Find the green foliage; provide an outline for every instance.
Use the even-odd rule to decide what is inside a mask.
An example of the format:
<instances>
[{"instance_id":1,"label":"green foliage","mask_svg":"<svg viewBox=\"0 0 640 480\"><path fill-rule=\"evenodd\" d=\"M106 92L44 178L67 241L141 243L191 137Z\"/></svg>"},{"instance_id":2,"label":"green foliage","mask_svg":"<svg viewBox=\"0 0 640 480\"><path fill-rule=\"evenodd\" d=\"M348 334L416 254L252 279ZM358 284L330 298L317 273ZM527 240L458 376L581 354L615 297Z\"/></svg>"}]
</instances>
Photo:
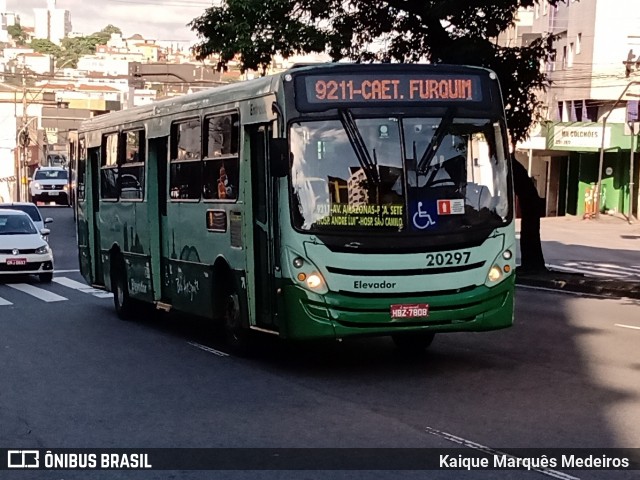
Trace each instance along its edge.
<instances>
[{"instance_id":1,"label":"green foliage","mask_svg":"<svg viewBox=\"0 0 640 480\"><path fill-rule=\"evenodd\" d=\"M61 42L61 53L56 62L56 66L59 68L65 67L76 68L78 63L79 58L85 55L91 55L95 53L97 44L99 44L99 39L93 36L84 37L64 38Z\"/></svg>"},{"instance_id":2,"label":"green foliage","mask_svg":"<svg viewBox=\"0 0 640 480\"><path fill-rule=\"evenodd\" d=\"M110 38L112 33L123 34L120 28L113 25L109 24L101 30L90 35L97 40L97 45L104 45L108 42Z\"/></svg>"},{"instance_id":3,"label":"green foliage","mask_svg":"<svg viewBox=\"0 0 640 480\"><path fill-rule=\"evenodd\" d=\"M552 56L552 37L541 38L526 47L500 47L494 42L497 36L513 25L519 7L531 7L540 0L383 0L377 3L366 0L227 0L219 6L210 7L188 25L199 35L200 42L192 48L200 60L215 55L220 69L226 69L229 61L239 56L242 69L266 70L275 54L286 58L294 54L328 52L335 61L345 58L360 62L413 62L422 61L483 66L494 70L498 74L503 91L512 142L524 139L540 105L535 93L548 87L548 79L539 66ZM548 0L552 7L566 0Z\"/></svg>"},{"instance_id":4,"label":"green foliage","mask_svg":"<svg viewBox=\"0 0 640 480\"><path fill-rule=\"evenodd\" d=\"M22 28L20 24L15 24L7 27L7 32L15 42L17 46L24 46L26 42L27 34Z\"/></svg>"},{"instance_id":5,"label":"green foliage","mask_svg":"<svg viewBox=\"0 0 640 480\"><path fill-rule=\"evenodd\" d=\"M34 51L39 53L52 55L53 57L58 58L61 53L61 49L59 46L47 39L34 39L30 42L30 46Z\"/></svg>"}]
</instances>

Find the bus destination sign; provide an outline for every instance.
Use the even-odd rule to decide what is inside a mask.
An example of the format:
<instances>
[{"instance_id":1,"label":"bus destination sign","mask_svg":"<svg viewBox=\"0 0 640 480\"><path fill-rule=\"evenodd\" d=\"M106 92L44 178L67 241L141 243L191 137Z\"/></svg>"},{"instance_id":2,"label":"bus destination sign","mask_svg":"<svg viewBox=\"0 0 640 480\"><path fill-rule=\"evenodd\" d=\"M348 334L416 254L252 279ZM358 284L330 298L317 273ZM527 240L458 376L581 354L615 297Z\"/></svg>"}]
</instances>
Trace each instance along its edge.
<instances>
[{"instance_id":1,"label":"bus destination sign","mask_svg":"<svg viewBox=\"0 0 640 480\"><path fill-rule=\"evenodd\" d=\"M315 105L326 104L366 104L374 102L387 102L400 103L449 101L464 102L482 102L482 91L480 77L472 75L427 75L409 74L389 75L361 74L359 75L312 75L304 77L304 91L306 103Z\"/></svg>"}]
</instances>

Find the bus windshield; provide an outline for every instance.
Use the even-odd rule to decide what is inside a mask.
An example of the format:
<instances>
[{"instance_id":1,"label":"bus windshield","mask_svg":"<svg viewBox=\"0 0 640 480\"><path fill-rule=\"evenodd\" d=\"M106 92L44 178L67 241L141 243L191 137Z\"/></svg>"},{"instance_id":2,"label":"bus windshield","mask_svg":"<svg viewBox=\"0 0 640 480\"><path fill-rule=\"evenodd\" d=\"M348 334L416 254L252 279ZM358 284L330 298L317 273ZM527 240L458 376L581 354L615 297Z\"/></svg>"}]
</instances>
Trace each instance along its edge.
<instances>
[{"instance_id":1,"label":"bus windshield","mask_svg":"<svg viewBox=\"0 0 640 480\"><path fill-rule=\"evenodd\" d=\"M510 221L511 201L508 191L508 164L505 155L502 129L498 121L486 118L458 118L451 115L440 117L354 117L341 111L340 119L296 122L291 125L290 144L292 157L291 180L294 228L309 232L344 232L451 233L479 225L499 227Z\"/></svg>"}]
</instances>

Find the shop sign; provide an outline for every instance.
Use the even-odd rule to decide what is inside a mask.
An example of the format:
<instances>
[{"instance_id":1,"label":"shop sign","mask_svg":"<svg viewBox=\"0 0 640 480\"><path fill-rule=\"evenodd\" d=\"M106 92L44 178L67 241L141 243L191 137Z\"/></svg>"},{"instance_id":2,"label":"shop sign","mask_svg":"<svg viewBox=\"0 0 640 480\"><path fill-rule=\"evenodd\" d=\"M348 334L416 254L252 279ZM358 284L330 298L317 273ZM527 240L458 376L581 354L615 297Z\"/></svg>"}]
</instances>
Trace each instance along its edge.
<instances>
[{"instance_id":1,"label":"shop sign","mask_svg":"<svg viewBox=\"0 0 640 480\"><path fill-rule=\"evenodd\" d=\"M578 149L581 148L600 149L602 145L602 135L603 131L602 127L596 126L591 127L571 126L565 126L557 125L553 127L553 147L570 148ZM611 130L608 126L605 130L604 148L610 148L611 140Z\"/></svg>"}]
</instances>

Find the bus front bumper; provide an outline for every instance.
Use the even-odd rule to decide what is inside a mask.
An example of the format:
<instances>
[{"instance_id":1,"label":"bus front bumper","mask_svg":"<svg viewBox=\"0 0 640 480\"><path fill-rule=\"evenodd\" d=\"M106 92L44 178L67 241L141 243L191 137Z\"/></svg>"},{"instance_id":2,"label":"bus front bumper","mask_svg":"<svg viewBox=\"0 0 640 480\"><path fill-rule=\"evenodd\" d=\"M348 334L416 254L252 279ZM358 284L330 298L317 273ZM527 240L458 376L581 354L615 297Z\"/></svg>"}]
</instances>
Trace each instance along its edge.
<instances>
[{"instance_id":1,"label":"bus front bumper","mask_svg":"<svg viewBox=\"0 0 640 480\"><path fill-rule=\"evenodd\" d=\"M318 295L291 284L284 286L280 298L286 319L281 324L281 337L292 339L305 339L342 338L354 336L380 336L403 332L462 332L483 331L507 328L513 324L513 316L515 275L511 275L495 287L480 286L464 292L432 295L392 297L379 295L365 298L330 292L325 295ZM429 315L423 318L409 319L391 319L390 306L396 304L429 304Z\"/></svg>"}]
</instances>

